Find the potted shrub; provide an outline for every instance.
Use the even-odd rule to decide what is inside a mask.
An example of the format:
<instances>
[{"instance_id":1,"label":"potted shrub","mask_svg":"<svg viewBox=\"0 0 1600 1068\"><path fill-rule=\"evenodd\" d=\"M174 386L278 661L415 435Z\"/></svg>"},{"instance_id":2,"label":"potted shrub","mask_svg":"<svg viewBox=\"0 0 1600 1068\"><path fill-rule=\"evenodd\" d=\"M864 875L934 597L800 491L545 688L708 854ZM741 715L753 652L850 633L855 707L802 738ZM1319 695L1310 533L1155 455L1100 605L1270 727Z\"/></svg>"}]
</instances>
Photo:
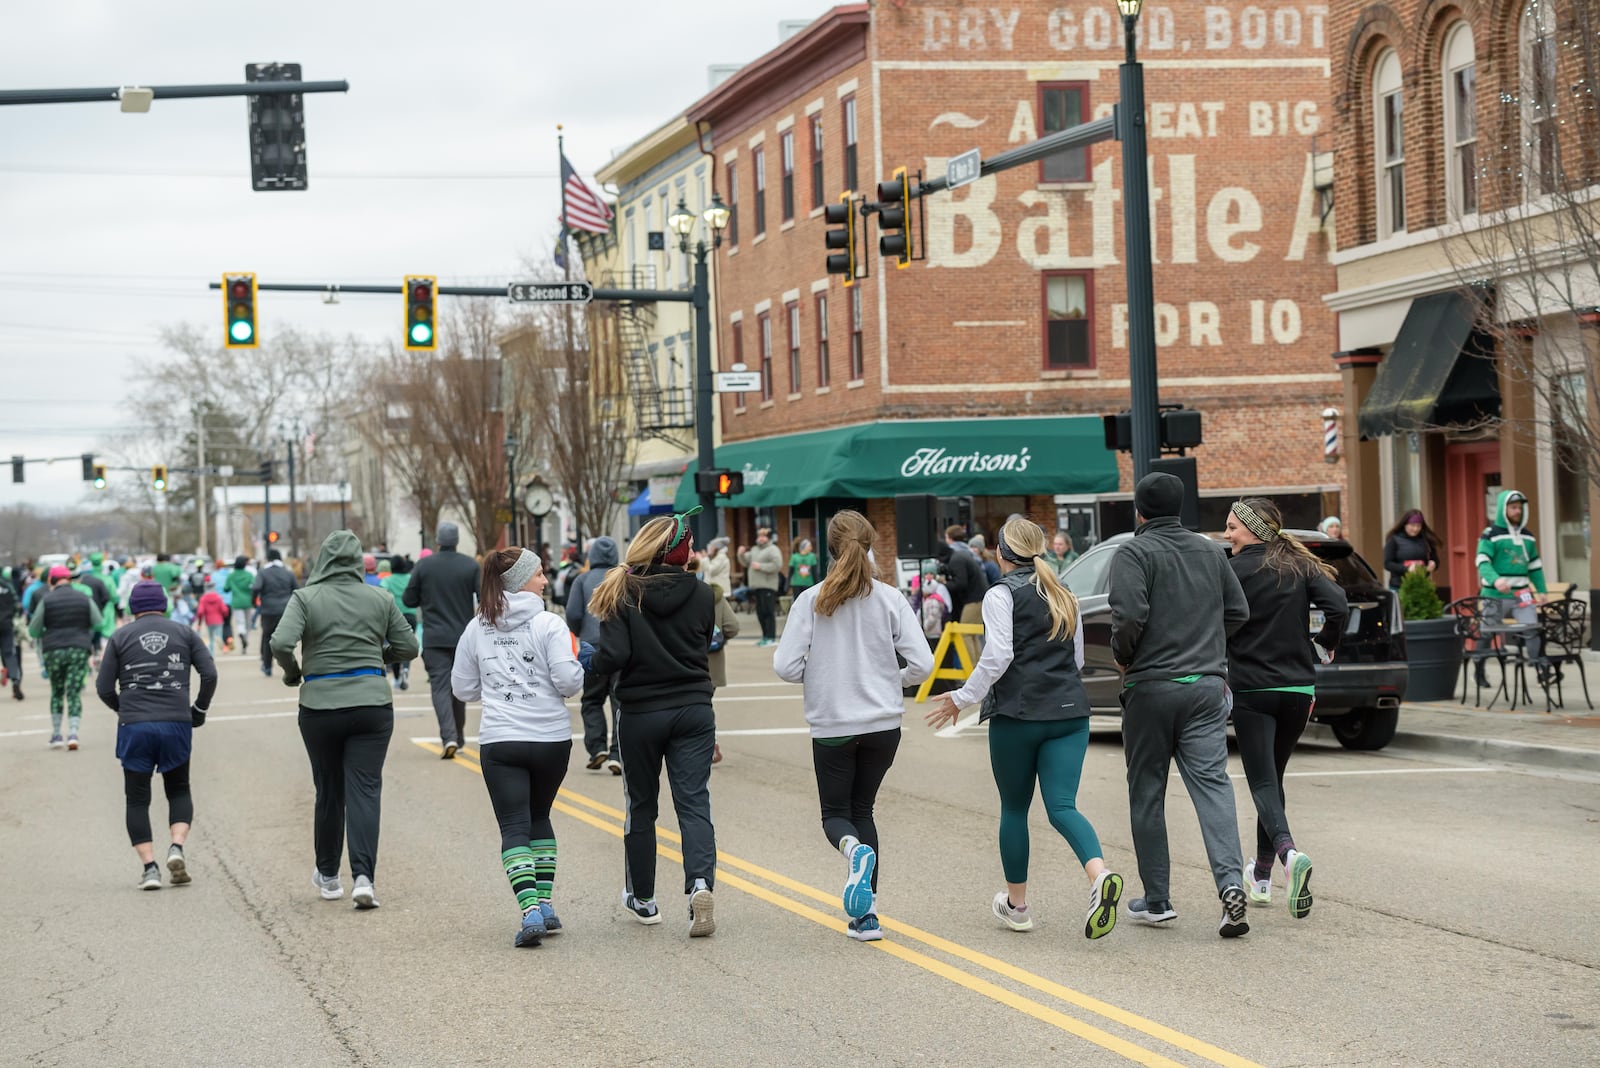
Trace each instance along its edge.
<instances>
[{"instance_id":1,"label":"potted shrub","mask_svg":"<svg viewBox=\"0 0 1600 1068\"><path fill-rule=\"evenodd\" d=\"M1446 700L1454 696L1456 678L1460 670L1463 640L1457 633L1455 617L1445 617L1443 605L1427 569L1415 568L1403 577L1399 591L1400 606L1404 620L1409 677L1405 697L1414 701Z\"/></svg>"}]
</instances>

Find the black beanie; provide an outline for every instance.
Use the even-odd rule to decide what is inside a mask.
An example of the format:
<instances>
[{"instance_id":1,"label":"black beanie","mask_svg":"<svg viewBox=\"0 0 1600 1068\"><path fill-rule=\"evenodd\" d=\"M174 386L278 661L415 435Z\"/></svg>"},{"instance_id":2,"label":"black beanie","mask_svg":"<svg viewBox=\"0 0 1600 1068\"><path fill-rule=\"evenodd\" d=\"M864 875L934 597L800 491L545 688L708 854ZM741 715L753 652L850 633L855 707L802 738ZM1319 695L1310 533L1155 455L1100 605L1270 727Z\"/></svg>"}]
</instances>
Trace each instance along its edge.
<instances>
[{"instance_id":1,"label":"black beanie","mask_svg":"<svg viewBox=\"0 0 1600 1068\"><path fill-rule=\"evenodd\" d=\"M1137 512L1147 520L1180 515L1184 499L1184 487L1182 481L1174 475L1166 472L1156 472L1147 475L1136 484L1134 501Z\"/></svg>"}]
</instances>

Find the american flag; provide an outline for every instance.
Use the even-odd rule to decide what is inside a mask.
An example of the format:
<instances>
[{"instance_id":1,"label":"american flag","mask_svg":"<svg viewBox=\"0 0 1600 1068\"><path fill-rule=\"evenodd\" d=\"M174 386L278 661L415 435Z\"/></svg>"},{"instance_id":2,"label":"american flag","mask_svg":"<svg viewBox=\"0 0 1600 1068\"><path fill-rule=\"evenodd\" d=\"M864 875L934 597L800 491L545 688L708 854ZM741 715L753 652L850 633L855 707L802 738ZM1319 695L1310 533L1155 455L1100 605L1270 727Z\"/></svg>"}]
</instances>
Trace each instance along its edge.
<instances>
[{"instance_id":1,"label":"american flag","mask_svg":"<svg viewBox=\"0 0 1600 1068\"><path fill-rule=\"evenodd\" d=\"M596 233L606 233L610 231L611 210L582 179L573 168L563 153L561 157L561 173L564 189L566 218L562 221L570 229Z\"/></svg>"}]
</instances>

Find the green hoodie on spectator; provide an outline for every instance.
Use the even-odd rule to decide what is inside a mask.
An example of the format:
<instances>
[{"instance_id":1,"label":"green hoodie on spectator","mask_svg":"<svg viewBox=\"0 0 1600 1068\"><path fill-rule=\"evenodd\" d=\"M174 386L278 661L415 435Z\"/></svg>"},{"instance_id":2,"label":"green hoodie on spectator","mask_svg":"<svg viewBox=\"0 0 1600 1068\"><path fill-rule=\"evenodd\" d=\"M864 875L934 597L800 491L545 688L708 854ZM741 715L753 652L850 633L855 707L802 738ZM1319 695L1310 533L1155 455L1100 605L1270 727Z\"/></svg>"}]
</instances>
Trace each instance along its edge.
<instances>
[{"instance_id":1,"label":"green hoodie on spectator","mask_svg":"<svg viewBox=\"0 0 1600 1068\"><path fill-rule=\"evenodd\" d=\"M390 591L365 584L360 541L348 530L337 530L324 541L306 586L293 594L271 639L272 655L282 667L286 684L301 686L300 706L307 709L326 710L393 704L389 680L382 670L386 663L407 663L418 654L418 643L411 625L403 618ZM318 676L341 675L359 669L367 674L335 678ZM301 659L296 658L295 645L301 645Z\"/></svg>"},{"instance_id":2,"label":"green hoodie on spectator","mask_svg":"<svg viewBox=\"0 0 1600 1068\"><path fill-rule=\"evenodd\" d=\"M1511 598L1516 590L1530 586L1539 593L1546 593L1546 583L1541 559L1534 537L1526 528L1530 506L1525 494L1510 489L1499 492L1494 522L1482 532L1477 548L1476 561L1482 584L1479 597ZM1521 521L1514 526L1507 520L1507 506L1514 501L1521 502L1523 510ZM1494 587L1498 578L1508 578L1511 591L1500 591Z\"/></svg>"}]
</instances>

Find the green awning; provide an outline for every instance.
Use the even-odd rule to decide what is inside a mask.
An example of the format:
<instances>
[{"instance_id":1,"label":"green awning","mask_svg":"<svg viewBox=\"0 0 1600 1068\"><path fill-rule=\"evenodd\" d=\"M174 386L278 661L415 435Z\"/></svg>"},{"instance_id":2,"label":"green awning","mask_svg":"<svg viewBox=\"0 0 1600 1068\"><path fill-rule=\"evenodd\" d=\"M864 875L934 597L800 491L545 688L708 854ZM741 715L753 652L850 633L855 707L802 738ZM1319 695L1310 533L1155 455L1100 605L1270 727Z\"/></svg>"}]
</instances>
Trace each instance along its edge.
<instances>
[{"instance_id":1,"label":"green awning","mask_svg":"<svg viewBox=\"0 0 1600 1068\"><path fill-rule=\"evenodd\" d=\"M726 444L716 450L717 466L745 473L745 492L724 502L726 507L787 506L822 497L870 499L920 493L948 496L987 496L1115 492L1120 486L1115 454L1105 448L1102 422L1098 416L887 421ZM675 506L680 512L696 503L694 483L695 464L691 463L676 493Z\"/></svg>"}]
</instances>

